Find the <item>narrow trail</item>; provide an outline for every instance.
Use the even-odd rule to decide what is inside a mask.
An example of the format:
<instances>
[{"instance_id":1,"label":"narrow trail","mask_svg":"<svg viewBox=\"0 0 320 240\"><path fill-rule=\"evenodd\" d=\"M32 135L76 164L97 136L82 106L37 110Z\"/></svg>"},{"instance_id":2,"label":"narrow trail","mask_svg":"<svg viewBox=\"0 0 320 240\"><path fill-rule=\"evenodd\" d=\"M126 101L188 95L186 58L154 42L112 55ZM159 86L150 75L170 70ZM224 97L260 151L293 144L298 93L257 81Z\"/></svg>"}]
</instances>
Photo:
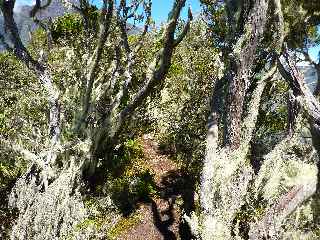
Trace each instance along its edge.
<instances>
[{"instance_id":1,"label":"narrow trail","mask_svg":"<svg viewBox=\"0 0 320 240\"><path fill-rule=\"evenodd\" d=\"M126 231L117 238L119 240L168 240L181 239L179 232L180 221L181 217L181 212L176 200L181 197L182 185L184 185L184 178L178 166L167 156L161 153L160 152L157 143L148 135L144 135L141 140L143 145L144 153L147 163L154 174L155 181L160 193L159 196L152 197L148 203L141 203L137 211L140 215L141 219L137 224Z\"/></svg>"}]
</instances>

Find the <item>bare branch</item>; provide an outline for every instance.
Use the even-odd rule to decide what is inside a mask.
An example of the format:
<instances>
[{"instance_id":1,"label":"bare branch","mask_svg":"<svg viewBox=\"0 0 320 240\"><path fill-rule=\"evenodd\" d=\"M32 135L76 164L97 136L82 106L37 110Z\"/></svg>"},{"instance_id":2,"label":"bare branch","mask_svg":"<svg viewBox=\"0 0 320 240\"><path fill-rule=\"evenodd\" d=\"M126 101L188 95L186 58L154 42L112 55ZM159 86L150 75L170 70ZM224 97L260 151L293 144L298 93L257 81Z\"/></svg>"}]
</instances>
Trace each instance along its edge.
<instances>
[{"instance_id":1,"label":"bare branch","mask_svg":"<svg viewBox=\"0 0 320 240\"><path fill-rule=\"evenodd\" d=\"M120 29L121 35L121 44L125 51L126 65L124 73L125 80L123 83L121 88L115 97L111 105L110 109L111 115L115 114L122 100L128 93L128 91L132 81L132 76L131 69L133 64L134 64L133 60L135 52L132 52L128 41L127 27L128 12L130 8L126 6L126 1L122 0L119 7L117 11L117 19L118 25ZM135 12L139 5L138 3L135 7L134 5Z\"/></svg>"},{"instance_id":2,"label":"bare branch","mask_svg":"<svg viewBox=\"0 0 320 240\"><path fill-rule=\"evenodd\" d=\"M313 65L317 65L317 63L313 61L307 51L306 51L302 49L297 49L296 51L299 53L303 54L305 61L306 61L312 64Z\"/></svg>"},{"instance_id":3,"label":"bare branch","mask_svg":"<svg viewBox=\"0 0 320 240\"><path fill-rule=\"evenodd\" d=\"M317 73L317 83L313 93L316 97L317 96L320 94L320 62L318 63L315 62L310 56L308 52L302 49L299 49L296 51L304 55L304 60L308 62L313 65Z\"/></svg>"},{"instance_id":4,"label":"bare branch","mask_svg":"<svg viewBox=\"0 0 320 240\"><path fill-rule=\"evenodd\" d=\"M288 66L289 70L286 70L286 69L281 62L279 58L277 61L278 61L278 67L279 71L282 76L288 83L293 91L294 96L300 101L302 107L306 110L309 115L314 121L319 123L320 121L320 105L316 98L313 95L310 90L306 85L303 76L299 71L295 65L290 58L287 52L285 52L284 55L286 62Z\"/></svg>"},{"instance_id":5,"label":"bare branch","mask_svg":"<svg viewBox=\"0 0 320 240\"><path fill-rule=\"evenodd\" d=\"M30 16L31 18L35 18L36 15L39 10L42 10L48 7L49 7L52 2L52 0L47 0L46 4L41 6L41 0L36 0L35 4L31 11L30 12Z\"/></svg>"},{"instance_id":6,"label":"bare branch","mask_svg":"<svg viewBox=\"0 0 320 240\"><path fill-rule=\"evenodd\" d=\"M304 185L296 186L286 193L279 198L277 202L268 209L267 209L266 213L263 218L252 226L249 235L249 239L256 240L263 239L267 239L276 237L281 227L281 225L286 218L293 213L295 209L312 196L316 191L316 182L311 182Z\"/></svg>"},{"instance_id":7,"label":"bare branch","mask_svg":"<svg viewBox=\"0 0 320 240\"><path fill-rule=\"evenodd\" d=\"M33 59L23 44L19 35L19 31L17 26L14 20L14 16L13 12L15 1L13 0L9 0L7 1L3 1L3 4L1 5L1 9L3 13L4 20L5 26L9 33L10 39L13 45L13 49L14 53L18 59L22 60L28 67L36 71L43 71L43 67Z\"/></svg>"},{"instance_id":8,"label":"bare branch","mask_svg":"<svg viewBox=\"0 0 320 240\"><path fill-rule=\"evenodd\" d=\"M151 25L151 20L152 20L151 16L152 0L147 0L147 3L146 1L145 5L146 21L145 22L142 34L141 34L137 44L134 50L134 55L135 55L139 52L143 45L143 41L148 31L149 27L150 23Z\"/></svg>"},{"instance_id":9,"label":"bare branch","mask_svg":"<svg viewBox=\"0 0 320 240\"><path fill-rule=\"evenodd\" d=\"M183 31L181 32L177 38L174 43L174 46L176 46L183 40L190 28L191 21L193 20L193 16L192 13L191 8L189 5L188 12L188 18L187 22L184 27Z\"/></svg>"},{"instance_id":10,"label":"bare branch","mask_svg":"<svg viewBox=\"0 0 320 240\"><path fill-rule=\"evenodd\" d=\"M132 76L131 69L134 63L135 56L141 48L143 44L143 40L148 30L149 25L151 20L151 6L152 2L149 0L145 3L146 21L144 26L144 30L139 38L138 43L133 51L131 51L128 40L127 32L126 27L126 21L128 18L127 14L129 9L126 5L126 1L122 1L122 10L124 13L122 18L120 15L120 10L118 10L118 15L117 19L119 23L121 34L122 44L125 50L126 54L126 65L124 75L126 79L122 85L122 87L119 91L111 105L111 111L116 112L122 100L127 94L132 81ZM140 4L136 4L134 12L136 10L139 5Z\"/></svg>"}]
</instances>

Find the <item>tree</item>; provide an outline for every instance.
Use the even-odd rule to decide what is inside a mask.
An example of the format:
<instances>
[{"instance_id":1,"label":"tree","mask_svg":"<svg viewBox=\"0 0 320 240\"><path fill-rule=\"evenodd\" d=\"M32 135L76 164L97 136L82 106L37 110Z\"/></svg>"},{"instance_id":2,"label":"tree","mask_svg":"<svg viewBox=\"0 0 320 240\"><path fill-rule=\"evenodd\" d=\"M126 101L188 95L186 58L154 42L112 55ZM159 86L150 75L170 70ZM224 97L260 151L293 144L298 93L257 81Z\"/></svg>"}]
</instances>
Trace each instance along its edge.
<instances>
[{"instance_id":1,"label":"tree","mask_svg":"<svg viewBox=\"0 0 320 240\"><path fill-rule=\"evenodd\" d=\"M185 217L196 239L318 239L319 215L319 117L318 86L313 94L307 86L297 66L297 61L307 60L317 68L319 64L311 61L307 49L318 44L318 32L320 4L316 1L281 0L202 1L205 13L193 25L191 11L186 22L177 20L186 1L176 0L166 24L159 30L151 30L151 1L122 1L105 0L102 9L97 9L84 0L67 3L76 12L50 21L39 21L36 14L47 6L37 0L30 15L39 26L28 46L22 44L13 16L14 0L1 1L1 9L11 41L0 38L8 52L0 57L1 66L9 65L0 75L12 84L8 86L3 84L3 98L0 103L6 110L0 114L1 132L1 156L20 157L21 163L30 162L28 169L18 180L10 193L9 205L20 210L11 238L49 239L56 237L90 238L91 231L75 231L90 218L82 198L97 193L101 183L112 186L112 182L104 179L114 164L122 147L132 148L141 153L134 141L124 141L133 133L132 126L141 115L151 117L153 129L159 130L175 147L184 164L184 169L199 185L198 198L183 201ZM8 161L0 165L0 175L8 168L14 177L19 174L6 166ZM13 116L12 102L18 102L19 119ZM17 122L20 129L6 131ZM209 114L207 130L203 127ZM25 71L32 75L22 75ZM190 186L191 191L198 187ZM191 209L196 210L188 216ZM199 162L202 158L202 170Z\"/></svg>"},{"instance_id":2,"label":"tree","mask_svg":"<svg viewBox=\"0 0 320 240\"><path fill-rule=\"evenodd\" d=\"M80 88L76 97L68 96L67 91L60 86L54 78L56 74L52 72L47 59L54 50L50 45L49 52L41 51L38 61L23 44L20 38L18 29L13 16L15 0L1 1L0 7L5 21L5 26L10 36L10 42L6 43L2 35L1 39L8 50L27 66L37 77L46 93L49 112L48 127L48 138L41 151L34 153L10 141L6 141L9 148L21 154L32 163L27 172L16 182L10 197L9 204L19 209L19 216L12 232L12 238L24 239L28 236L34 239L51 239L57 237L67 237L74 228L86 215L81 196L81 182L85 179L94 185L93 176L97 176L97 163L107 164L118 141L124 126L138 108L152 92L159 90L155 87L161 84L169 69L174 50L187 34L192 16L190 10L188 21L180 33L176 31L180 13L185 4L185 0L176 0L160 40L161 44L149 66L142 66L142 73L138 82L139 87L135 93L132 86L136 76L132 69L140 63L136 57L141 49L151 21L151 1L121 1L117 6L113 0L105 0L99 14L98 35L93 34L96 24L88 24L89 19L88 12L89 5L87 1L80 1L80 6L73 5L81 14L86 38L93 40L94 44L90 45L87 41L73 52L88 55L82 64L79 78L74 84ZM129 42L127 25L130 19L142 19L138 13L141 5L144 10L145 25L137 41L133 44ZM63 122L61 116L63 111L69 108L65 104L68 98L76 100L81 109L74 117L66 120L64 111ZM35 18L37 12L51 3L42 6L40 1L37 1L30 15ZM105 52L111 53L111 58L105 58ZM50 35L50 25L45 28ZM110 44L114 39L117 44ZM81 53L80 48L86 50ZM70 88L75 86L66 86Z\"/></svg>"},{"instance_id":3,"label":"tree","mask_svg":"<svg viewBox=\"0 0 320 240\"><path fill-rule=\"evenodd\" d=\"M238 237L248 239L277 239L288 235L281 227L293 211L315 193L315 166L304 165L303 160L294 154L289 153L291 149L298 146L305 155L311 157L303 146L300 138L302 119L294 113L293 126L293 135L289 134L264 156L259 169L254 169L250 161L251 144L254 139L261 99L266 84L273 79L277 79L275 73L279 72L287 81L295 96L302 95L306 102L309 116L317 123L316 116L318 103L304 84L303 80L292 63L288 62L290 72L284 67L279 59L281 55L288 59L284 44L294 40L293 30L297 30L288 16L282 12L293 13L289 8L293 3L299 9L304 9L306 14L302 18L312 19L310 24L314 26L318 24L317 17L315 10L319 5L315 3L310 4L287 1L213 1L202 1L207 7L208 17L211 22L211 30L214 41L221 48L226 75L215 83L212 99L211 112L208 122L208 128L206 144L206 156L203 162L202 178L200 184L200 197L201 213L185 217L195 235L200 239L230 239ZM296 159L287 164L291 166L299 163L305 169L309 168L310 173L313 177L304 182L300 182L293 186L288 185L289 191L273 193L270 187L277 176L284 170L283 163L290 156ZM250 217L241 218L242 213L245 217L249 208L254 210ZM266 31L267 27L276 30L271 35ZM286 183L280 181L276 183L285 187ZM289 25L289 29L285 29L285 23ZM302 174L302 168L297 172ZM262 208L262 217L255 214L261 214ZM255 175L254 170L258 171Z\"/></svg>"}]
</instances>

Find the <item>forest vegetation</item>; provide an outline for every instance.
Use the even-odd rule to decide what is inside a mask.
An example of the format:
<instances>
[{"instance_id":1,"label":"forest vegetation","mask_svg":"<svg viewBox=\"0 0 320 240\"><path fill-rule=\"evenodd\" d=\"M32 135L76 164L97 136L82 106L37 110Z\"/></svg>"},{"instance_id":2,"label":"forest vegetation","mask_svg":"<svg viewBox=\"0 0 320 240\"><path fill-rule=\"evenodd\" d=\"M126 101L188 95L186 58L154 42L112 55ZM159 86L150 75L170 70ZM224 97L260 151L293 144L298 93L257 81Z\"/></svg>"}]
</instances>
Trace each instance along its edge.
<instances>
[{"instance_id":1,"label":"forest vegetation","mask_svg":"<svg viewBox=\"0 0 320 240\"><path fill-rule=\"evenodd\" d=\"M320 239L320 60L309 54L320 46L320 0L201 0L201 12L195 15L184 0L174 0L166 22L156 26L152 13L153 0L103 0L99 6L87 0L35 0L28 10L28 22L32 24L27 36L17 21L16 0L0 0L0 167L0 239L37 240L66 239L197 239L201 240L240 239ZM41 17L41 12L58 3L66 10L51 17ZM306 74L302 69L306 66L314 71L314 83L306 82ZM187 9L187 17L181 17L183 9Z\"/></svg>"}]
</instances>

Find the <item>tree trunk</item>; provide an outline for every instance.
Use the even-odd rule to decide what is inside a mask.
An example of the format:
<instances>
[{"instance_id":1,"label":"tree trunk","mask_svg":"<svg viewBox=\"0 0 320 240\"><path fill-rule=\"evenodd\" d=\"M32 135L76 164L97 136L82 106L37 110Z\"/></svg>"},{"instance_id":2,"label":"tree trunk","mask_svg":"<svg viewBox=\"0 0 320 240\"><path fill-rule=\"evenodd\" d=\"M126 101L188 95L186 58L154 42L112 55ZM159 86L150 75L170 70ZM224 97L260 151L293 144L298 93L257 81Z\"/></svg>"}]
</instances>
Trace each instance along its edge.
<instances>
[{"instance_id":1,"label":"tree trunk","mask_svg":"<svg viewBox=\"0 0 320 240\"><path fill-rule=\"evenodd\" d=\"M226 102L226 119L224 127L224 145L220 148L222 141L219 137L219 127L217 107L217 100L222 96L215 91L213 97L213 103L209 122L206 146L206 154L203 167L200 190L202 213L199 220L187 218L199 238L204 240L219 239L232 239L232 222L236 213L242 205L246 194L249 182L252 178L253 170L251 166L246 162L246 157L248 153L250 140L252 137L258 114L260 99L265 86L265 82L270 76L268 74L259 82L250 102L249 107L250 111L246 119L242 120L246 90L249 84L257 50L259 44L263 35L267 16L268 1L262 0L256 0L248 14L243 13L242 15L246 19L240 19L240 25L233 29L242 29L241 24L246 23L243 31L240 37L234 41L233 51L229 56L229 64L227 67L225 77L230 80ZM241 8L245 12L250 5L245 2ZM218 81L216 89L220 89L222 84ZM237 36L236 32L231 35ZM194 227L196 224L198 228Z\"/></svg>"},{"instance_id":2,"label":"tree trunk","mask_svg":"<svg viewBox=\"0 0 320 240\"><path fill-rule=\"evenodd\" d=\"M234 49L231 55L229 66L226 70L230 78L228 93L226 104L227 108L225 130L225 145L229 146L232 149L236 149L240 146L241 134L241 124L244 102L246 92L247 88L250 84L251 73L256 57L257 48L262 39L267 18L268 0L256 0L252 9L251 9L247 19L241 19L239 20L247 23L244 28L244 32L243 32L233 48Z\"/></svg>"}]
</instances>

